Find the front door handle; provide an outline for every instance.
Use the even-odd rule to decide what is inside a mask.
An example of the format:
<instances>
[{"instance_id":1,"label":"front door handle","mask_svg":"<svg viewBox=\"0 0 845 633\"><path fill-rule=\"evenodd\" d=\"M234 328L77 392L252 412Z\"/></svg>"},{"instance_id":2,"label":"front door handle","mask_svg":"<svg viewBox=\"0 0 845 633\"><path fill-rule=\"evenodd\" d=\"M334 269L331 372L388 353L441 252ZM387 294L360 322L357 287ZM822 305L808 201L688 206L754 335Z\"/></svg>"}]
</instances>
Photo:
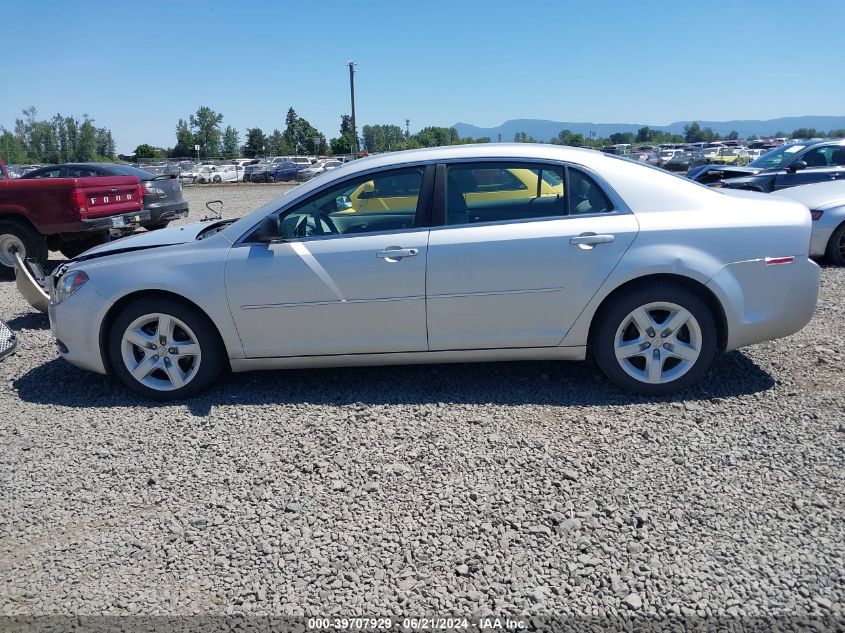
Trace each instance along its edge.
<instances>
[{"instance_id":1,"label":"front door handle","mask_svg":"<svg viewBox=\"0 0 845 633\"><path fill-rule=\"evenodd\" d=\"M583 249L591 249L596 245L610 243L615 240L615 236L611 234L604 234L584 233L570 238L570 244L578 246Z\"/></svg>"},{"instance_id":2,"label":"front door handle","mask_svg":"<svg viewBox=\"0 0 845 633\"><path fill-rule=\"evenodd\" d=\"M404 248L396 246L392 246L376 253L376 257L384 259L389 262L397 262L406 257L414 257L419 254L419 250L415 248Z\"/></svg>"}]
</instances>

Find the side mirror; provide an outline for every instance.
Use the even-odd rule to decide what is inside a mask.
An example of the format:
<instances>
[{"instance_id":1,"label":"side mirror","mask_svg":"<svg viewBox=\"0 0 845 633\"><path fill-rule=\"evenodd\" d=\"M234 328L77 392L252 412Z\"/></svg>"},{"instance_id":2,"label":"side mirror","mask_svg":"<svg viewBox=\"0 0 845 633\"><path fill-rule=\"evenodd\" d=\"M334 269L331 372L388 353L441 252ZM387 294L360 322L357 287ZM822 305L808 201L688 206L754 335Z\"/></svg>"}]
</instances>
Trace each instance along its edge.
<instances>
[{"instance_id":1,"label":"side mirror","mask_svg":"<svg viewBox=\"0 0 845 633\"><path fill-rule=\"evenodd\" d=\"M269 243L282 237L282 229L280 217L274 213L263 218L255 235L255 239L261 242L265 242Z\"/></svg>"},{"instance_id":2,"label":"side mirror","mask_svg":"<svg viewBox=\"0 0 845 633\"><path fill-rule=\"evenodd\" d=\"M801 170L806 169L808 165L805 161L799 160L791 164L787 167L787 171L791 173L795 173L797 171Z\"/></svg>"}]
</instances>

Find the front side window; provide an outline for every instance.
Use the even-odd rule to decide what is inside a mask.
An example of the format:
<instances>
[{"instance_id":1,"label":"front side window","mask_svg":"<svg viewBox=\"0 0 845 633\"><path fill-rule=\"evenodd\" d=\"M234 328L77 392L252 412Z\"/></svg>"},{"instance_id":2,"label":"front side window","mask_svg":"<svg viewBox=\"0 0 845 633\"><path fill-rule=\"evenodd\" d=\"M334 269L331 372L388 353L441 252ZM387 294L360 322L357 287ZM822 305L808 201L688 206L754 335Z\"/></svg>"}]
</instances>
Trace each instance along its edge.
<instances>
[{"instance_id":1,"label":"front side window","mask_svg":"<svg viewBox=\"0 0 845 633\"><path fill-rule=\"evenodd\" d=\"M811 168L828 167L831 163L830 159L833 152L834 148L830 146L825 146L808 150L801 158L807 165L807 168Z\"/></svg>"},{"instance_id":2,"label":"front side window","mask_svg":"<svg viewBox=\"0 0 845 633\"><path fill-rule=\"evenodd\" d=\"M564 168L560 166L517 163L447 165L445 188L445 224L452 225L518 220L566 215L566 201L564 195Z\"/></svg>"},{"instance_id":3,"label":"front side window","mask_svg":"<svg viewBox=\"0 0 845 633\"><path fill-rule=\"evenodd\" d=\"M301 238L331 235L341 235L410 229L414 227L422 187L424 170L417 167L390 171L351 180L327 189L285 213L282 218L282 236L287 240Z\"/></svg>"}]
</instances>

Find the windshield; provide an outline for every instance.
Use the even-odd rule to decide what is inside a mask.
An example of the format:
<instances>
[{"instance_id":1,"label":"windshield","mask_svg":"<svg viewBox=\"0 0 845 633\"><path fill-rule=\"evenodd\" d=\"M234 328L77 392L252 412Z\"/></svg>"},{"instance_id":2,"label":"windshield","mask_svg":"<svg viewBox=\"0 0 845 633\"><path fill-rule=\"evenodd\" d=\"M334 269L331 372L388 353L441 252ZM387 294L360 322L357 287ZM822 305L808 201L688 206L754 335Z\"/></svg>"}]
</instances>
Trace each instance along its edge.
<instances>
[{"instance_id":1,"label":"windshield","mask_svg":"<svg viewBox=\"0 0 845 633\"><path fill-rule=\"evenodd\" d=\"M734 148L724 148L718 151L720 156L735 156L739 154L739 150Z\"/></svg>"},{"instance_id":2,"label":"windshield","mask_svg":"<svg viewBox=\"0 0 845 633\"><path fill-rule=\"evenodd\" d=\"M771 150L748 164L751 168L770 169L779 167L793 157L798 152L806 147L805 145L787 145Z\"/></svg>"},{"instance_id":3,"label":"windshield","mask_svg":"<svg viewBox=\"0 0 845 633\"><path fill-rule=\"evenodd\" d=\"M669 158L675 155L675 151L673 150L664 150L659 153L661 158Z\"/></svg>"}]
</instances>

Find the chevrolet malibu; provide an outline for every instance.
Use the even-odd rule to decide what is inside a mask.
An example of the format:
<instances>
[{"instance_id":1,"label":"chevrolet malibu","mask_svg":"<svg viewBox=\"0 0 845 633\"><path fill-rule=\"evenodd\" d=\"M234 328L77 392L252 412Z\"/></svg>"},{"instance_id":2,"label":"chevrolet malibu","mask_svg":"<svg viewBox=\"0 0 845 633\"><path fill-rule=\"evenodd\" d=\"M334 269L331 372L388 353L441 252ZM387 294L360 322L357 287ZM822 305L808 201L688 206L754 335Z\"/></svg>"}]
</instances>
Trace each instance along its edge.
<instances>
[{"instance_id":1,"label":"chevrolet malibu","mask_svg":"<svg viewBox=\"0 0 845 633\"><path fill-rule=\"evenodd\" d=\"M51 327L62 357L80 368L114 376L141 395L162 401L188 397L210 387L222 371L384 364L527 360L581 360L590 355L613 383L631 392L653 396L680 391L702 378L718 353L795 333L809 321L818 299L819 269L808 257L811 219L806 207L794 201L752 192L713 190L641 163L589 150L530 144L486 144L391 153L360 160L314 178L242 218L170 228L129 237L95 248L56 269L49 279Z\"/></svg>"}]
</instances>

